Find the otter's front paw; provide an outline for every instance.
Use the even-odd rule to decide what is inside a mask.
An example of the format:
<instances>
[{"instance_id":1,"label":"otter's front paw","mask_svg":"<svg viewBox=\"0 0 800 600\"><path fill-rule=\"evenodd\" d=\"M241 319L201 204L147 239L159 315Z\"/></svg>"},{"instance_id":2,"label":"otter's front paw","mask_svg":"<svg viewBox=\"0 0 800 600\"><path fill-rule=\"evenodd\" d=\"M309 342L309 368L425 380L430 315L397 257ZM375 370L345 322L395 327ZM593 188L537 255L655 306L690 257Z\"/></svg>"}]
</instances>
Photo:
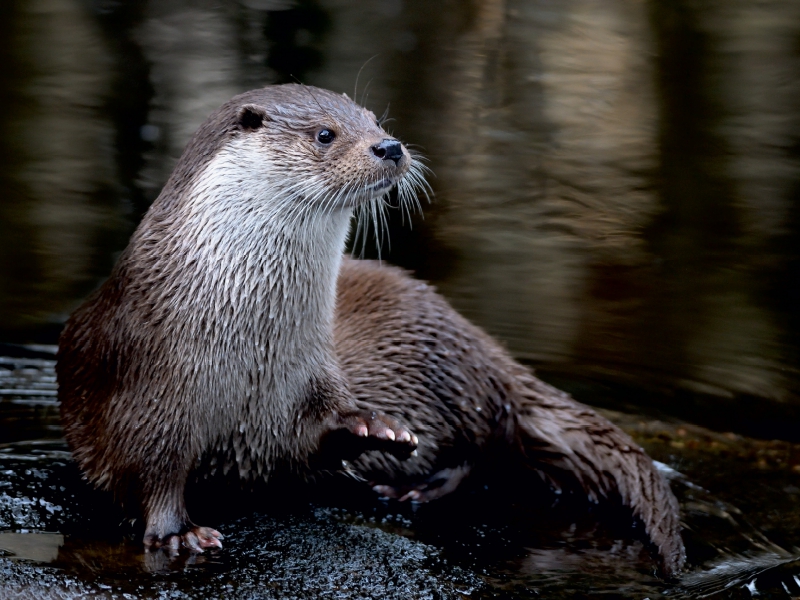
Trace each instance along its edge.
<instances>
[{"instance_id":1,"label":"otter's front paw","mask_svg":"<svg viewBox=\"0 0 800 600\"><path fill-rule=\"evenodd\" d=\"M387 415L373 411L354 411L354 412L337 415L323 441L324 453L334 453L337 458L351 460L368 450L378 450L390 453L402 459L409 457L416 450L418 438L395 419Z\"/></svg>"},{"instance_id":2,"label":"otter's front paw","mask_svg":"<svg viewBox=\"0 0 800 600\"><path fill-rule=\"evenodd\" d=\"M211 528L206 527L192 526L186 532L171 534L159 539L156 535L150 534L146 535L144 539L145 550L149 552L162 548L169 554L173 556L177 555L181 548L185 548L194 553L203 553L205 549L212 548L222 548L221 540L222 536L219 532Z\"/></svg>"}]
</instances>

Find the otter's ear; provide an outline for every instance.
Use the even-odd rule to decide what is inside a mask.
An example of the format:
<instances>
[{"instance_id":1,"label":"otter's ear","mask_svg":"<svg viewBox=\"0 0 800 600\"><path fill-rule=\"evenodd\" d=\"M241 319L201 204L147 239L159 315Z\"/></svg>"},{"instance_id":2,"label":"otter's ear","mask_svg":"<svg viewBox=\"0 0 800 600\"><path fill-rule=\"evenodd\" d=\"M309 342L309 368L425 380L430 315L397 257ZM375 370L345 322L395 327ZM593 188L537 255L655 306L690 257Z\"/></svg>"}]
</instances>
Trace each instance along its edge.
<instances>
[{"instance_id":1,"label":"otter's ear","mask_svg":"<svg viewBox=\"0 0 800 600\"><path fill-rule=\"evenodd\" d=\"M241 128L246 131L251 131L262 127L265 121L269 120L266 112L264 108L253 104L248 104L240 107L237 117L238 122Z\"/></svg>"}]
</instances>

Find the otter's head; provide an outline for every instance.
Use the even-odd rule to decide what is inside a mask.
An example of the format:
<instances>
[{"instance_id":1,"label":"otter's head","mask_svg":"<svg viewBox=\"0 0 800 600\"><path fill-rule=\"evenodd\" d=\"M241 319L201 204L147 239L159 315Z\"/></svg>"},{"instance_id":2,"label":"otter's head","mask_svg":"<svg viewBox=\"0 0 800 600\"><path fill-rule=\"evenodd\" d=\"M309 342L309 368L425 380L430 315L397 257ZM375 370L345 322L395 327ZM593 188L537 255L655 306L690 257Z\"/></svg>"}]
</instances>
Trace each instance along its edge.
<instances>
[{"instance_id":1,"label":"otter's head","mask_svg":"<svg viewBox=\"0 0 800 600\"><path fill-rule=\"evenodd\" d=\"M272 204L278 210L289 210L296 215L339 211L377 203L397 185L401 204L415 203L415 188L427 192L422 166L399 141L384 131L374 114L343 95L303 85L289 84L255 90L236 96L214 113L195 135L183 155L170 182L173 186L190 186L211 169L224 173L213 185L240 186L241 194L250 198L248 202Z\"/></svg>"},{"instance_id":2,"label":"otter's head","mask_svg":"<svg viewBox=\"0 0 800 600\"><path fill-rule=\"evenodd\" d=\"M308 202L324 207L331 206L353 207L384 195L408 173L413 160L402 144L383 130L373 113L344 96L320 89L297 85L266 89L243 97L237 115L242 140L249 138L247 143L261 148L268 157L269 164L280 171L281 185L296 192Z\"/></svg>"}]
</instances>

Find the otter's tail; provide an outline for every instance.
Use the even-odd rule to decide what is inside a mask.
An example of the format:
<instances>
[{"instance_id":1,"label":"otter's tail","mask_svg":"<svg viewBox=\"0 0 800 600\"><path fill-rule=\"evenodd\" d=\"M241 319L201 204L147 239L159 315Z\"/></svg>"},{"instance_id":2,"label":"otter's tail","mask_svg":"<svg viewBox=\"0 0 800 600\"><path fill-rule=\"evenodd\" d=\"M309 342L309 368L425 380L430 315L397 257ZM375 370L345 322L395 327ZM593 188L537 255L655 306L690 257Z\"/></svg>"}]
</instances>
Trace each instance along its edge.
<instances>
[{"instance_id":1,"label":"otter's tail","mask_svg":"<svg viewBox=\"0 0 800 600\"><path fill-rule=\"evenodd\" d=\"M588 407L577 402L568 395L527 374L518 380L525 386L517 419L517 430L522 452L528 463L557 485L576 485L586 493L591 501L618 498L642 523L652 543L657 549L661 574L668 578L678 574L685 562L685 550L680 534L679 505L665 478L655 467L652 460L620 429Z\"/></svg>"}]
</instances>

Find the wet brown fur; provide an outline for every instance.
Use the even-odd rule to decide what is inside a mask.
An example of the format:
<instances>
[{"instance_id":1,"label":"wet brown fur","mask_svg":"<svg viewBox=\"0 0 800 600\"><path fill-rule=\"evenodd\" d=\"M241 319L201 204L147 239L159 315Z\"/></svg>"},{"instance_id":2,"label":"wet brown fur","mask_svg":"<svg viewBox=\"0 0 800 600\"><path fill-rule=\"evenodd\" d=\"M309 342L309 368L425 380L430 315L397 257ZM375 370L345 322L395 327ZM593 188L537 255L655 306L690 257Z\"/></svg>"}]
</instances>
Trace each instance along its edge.
<instances>
[{"instance_id":1,"label":"wet brown fur","mask_svg":"<svg viewBox=\"0 0 800 600\"><path fill-rule=\"evenodd\" d=\"M340 426L345 416L374 410L409 424L419 436L418 455L404 462L384 453L367 453L354 467L385 489L417 489L421 500L452 491L491 444L504 444L554 481L575 481L593 499L618 498L633 510L658 548L664 574L676 574L684 560L675 498L649 459L624 433L588 408L538 380L480 330L467 322L429 287L398 270L367 262L340 259L351 206L366 199L356 191L317 198L309 190L346 190L354 174L398 178L408 169L370 163L365 149L384 136L370 112L331 92L291 85L266 88L236 97L211 116L195 135L162 192L144 218L106 284L72 315L61 337L57 370L64 428L75 458L90 481L123 497L133 491L146 517L148 535L160 541L194 528L184 508L183 492L188 474L210 456L219 458L221 469L237 471L242 478L266 478L276 467L302 471L326 434ZM341 150L336 154L315 145L312 133L321 125L336 126ZM259 185L284 203L268 214L254 191ZM447 482L435 494L423 491L427 482L438 474ZM209 165L225 173L241 173L244 181L216 178ZM284 227L271 224L283 212L292 212Z\"/></svg>"}]
</instances>

